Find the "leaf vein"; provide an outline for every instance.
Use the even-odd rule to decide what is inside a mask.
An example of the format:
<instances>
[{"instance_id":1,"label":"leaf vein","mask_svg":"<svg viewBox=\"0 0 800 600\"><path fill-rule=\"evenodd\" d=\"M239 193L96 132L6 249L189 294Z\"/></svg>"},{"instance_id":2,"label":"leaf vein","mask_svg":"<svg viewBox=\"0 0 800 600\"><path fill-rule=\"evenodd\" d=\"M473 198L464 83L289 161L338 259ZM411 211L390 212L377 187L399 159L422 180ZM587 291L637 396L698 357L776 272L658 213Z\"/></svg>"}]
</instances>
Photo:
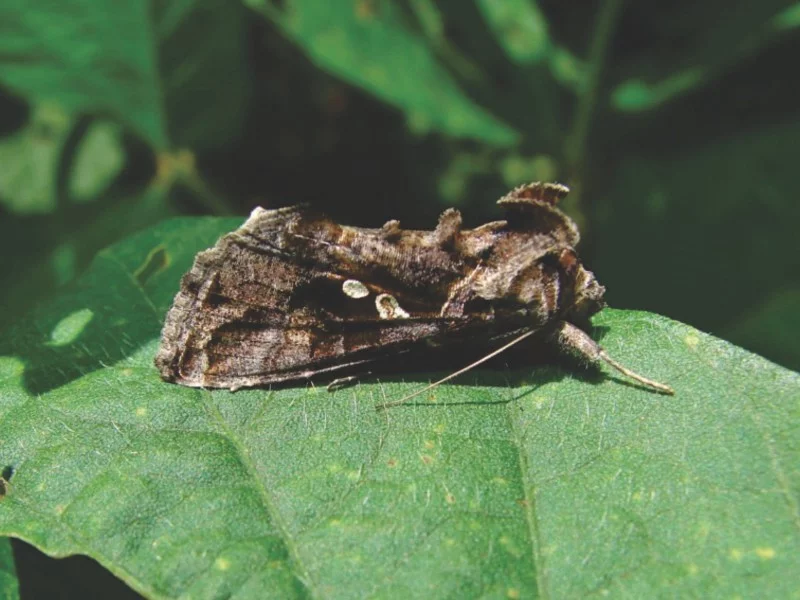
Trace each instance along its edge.
<instances>
[{"instance_id":1,"label":"leaf vein","mask_svg":"<svg viewBox=\"0 0 800 600\"><path fill-rule=\"evenodd\" d=\"M206 390L200 390L200 395L204 407L211 418L218 422L236 451L243 466L256 483L256 488L269 515L271 520L277 528L290 556L291 560L295 567L297 577L303 584L313 598L321 597L312 580L309 571L302 559L298 548L291 538L287 524L282 517L269 492L259 476L258 470L247 449L231 429L229 425L212 401L211 393Z\"/></svg>"},{"instance_id":2,"label":"leaf vein","mask_svg":"<svg viewBox=\"0 0 800 600\"><path fill-rule=\"evenodd\" d=\"M536 512L536 495L533 483L528 484L527 477L529 471L527 457L525 453L521 435L518 429L516 421L513 419L509 407L506 411L506 416L509 423L509 428L514 436L514 444L517 450L520 477L523 489L524 509L531 545L531 556L535 572L538 597L544 599L548 598L546 575L542 550L542 542Z\"/></svg>"}]
</instances>

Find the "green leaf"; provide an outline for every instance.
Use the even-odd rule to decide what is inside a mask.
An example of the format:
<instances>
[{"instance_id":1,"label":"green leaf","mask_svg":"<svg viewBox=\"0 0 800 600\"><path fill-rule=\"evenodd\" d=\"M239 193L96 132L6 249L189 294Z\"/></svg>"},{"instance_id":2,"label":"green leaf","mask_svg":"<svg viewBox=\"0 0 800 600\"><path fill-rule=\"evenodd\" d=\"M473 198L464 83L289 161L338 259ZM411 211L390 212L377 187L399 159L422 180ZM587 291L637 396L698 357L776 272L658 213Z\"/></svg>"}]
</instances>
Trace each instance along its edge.
<instances>
[{"instance_id":1,"label":"green leaf","mask_svg":"<svg viewBox=\"0 0 800 600\"><path fill-rule=\"evenodd\" d=\"M163 383L152 366L161 320L194 253L237 225L239 220L171 220L102 252L77 284L0 337L0 464L14 467L13 487L0 505L0 533L25 539L52 555L88 554L147 597L454 597L576 597L590 594L641 597L661 595L715 597L790 597L800 564L798 493L800 489L800 376L672 320L646 313L606 310L596 318L596 333L610 354L628 366L676 387L674 398L654 394L613 376L595 378L553 367L473 373L404 407L377 413L375 404L415 390L433 374L361 385L332 394L302 385L277 391L208 392Z\"/></svg>"},{"instance_id":2,"label":"green leaf","mask_svg":"<svg viewBox=\"0 0 800 600\"><path fill-rule=\"evenodd\" d=\"M56 105L40 104L33 107L29 121L22 129L0 140L0 201L11 213L21 215L39 215L53 213L58 207L58 172L68 140L79 120ZM98 120L88 124L87 128L76 148L71 170L67 174L69 199L82 203L96 200L120 172L124 160L118 125Z\"/></svg>"},{"instance_id":3,"label":"green leaf","mask_svg":"<svg viewBox=\"0 0 800 600\"><path fill-rule=\"evenodd\" d=\"M793 4L780 12L772 19L771 24L777 31L793 29L800 27L800 2L794 2Z\"/></svg>"},{"instance_id":4,"label":"green leaf","mask_svg":"<svg viewBox=\"0 0 800 600\"><path fill-rule=\"evenodd\" d=\"M317 66L373 94L382 100L401 109L407 114L410 127L420 132L438 130L453 136L475 138L497 145L508 146L520 139L517 133L468 98L422 39L405 25L395 4L388 1L377 3L366 0L345 3L296 0L281 3L284 7L279 10L268 0L248 0L247 4L267 15L282 28L285 34L301 46Z\"/></svg>"},{"instance_id":5,"label":"green leaf","mask_svg":"<svg viewBox=\"0 0 800 600\"><path fill-rule=\"evenodd\" d=\"M747 60L783 38L799 25L800 2L787 7L787 0L764 0L766 1L741 4L738 10L720 11L718 7L710 4L699 4L691 9L695 14L683 13L678 21L691 30L664 36L663 47L653 47L650 52L641 52L636 64L627 66L627 76L611 92L611 104L617 110L623 112L635 112L651 110L717 80ZM675 52L677 36L689 39L677 46L681 52Z\"/></svg>"},{"instance_id":6,"label":"green leaf","mask_svg":"<svg viewBox=\"0 0 800 600\"><path fill-rule=\"evenodd\" d=\"M247 91L244 9L237 4L219 0L197 0L133 2L112 5L98 0L64 0L57 3L30 3L25 0L10 0L0 5L0 81L27 98L58 104L67 111L110 116L129 127L155 147L215 145L237 134L242 122ZM198 94L203 94L203 102L196 101Z\"/></svg>"},{"instance_id":7,"label":"green leaf","mask_svg":"<svg viewBox=\"0 0 800 600\"><path fill-rule=\"evenodd\" d=\"M16 132L0 139L0 163L3 167L0 171L0 201L10 213L23 215L52 213L57 207L56 181L58 165L65 142L74 123L74 118L56 106L41 104L33 107L27 124Z\"/></svg>"},{"instance_id":8,"label":"green leaf","mask_svg":"<svg viewBox=\"0 0 800 600\"><path fill-rule=\"evenodd\" d=\"M14 321L40 299L50 297L58 286L70 281L85 269L99 250L133 231L141 230L175 214L170 198L171 190L155 185L140 193L128 195L115 194L104 196L102 200L87 206L74 204L49 215L0 220L0 253L15 259L0 262L0 286L6 290L0 299L0 329ZM26 252L19 252L22 246Z\"/></svg>"},{"instance_id":9,"label":"green leaf","mask_svg":"<svg viewBox=\"0 0 800 600\"><path fill-rule=\"evenodd\" d=\"M15 600L19 598L19 589L11 545L8 539L0 539L0 597L4 600Z\"/></svg>"},{"instance_id":10,"label":"green leaf","mask_svg":"<svg viewBox=\"0 0 800 600\"><path fill-rule=\"evenodd\" d=\"M521 64L535 63L544 59L548 53L550 44L547 20L534 0L478 0L477 5L508 56L513 60Z\"/></svg>"},{"instance_id":11,"label":"green leaf","mask_svg":"<svg viewBox=\"0 0 800 600\"><path fill-rule=\"evenodd\" d=\"M584 65L566 49L553 43L549 34L549 28L546 17L535 0L477 0L477 4L492 32L509 58L519 65L529 65L547 61L553 76L560 82L576 89L580 88L585 82Z\"/></svg>"}]
</instances>

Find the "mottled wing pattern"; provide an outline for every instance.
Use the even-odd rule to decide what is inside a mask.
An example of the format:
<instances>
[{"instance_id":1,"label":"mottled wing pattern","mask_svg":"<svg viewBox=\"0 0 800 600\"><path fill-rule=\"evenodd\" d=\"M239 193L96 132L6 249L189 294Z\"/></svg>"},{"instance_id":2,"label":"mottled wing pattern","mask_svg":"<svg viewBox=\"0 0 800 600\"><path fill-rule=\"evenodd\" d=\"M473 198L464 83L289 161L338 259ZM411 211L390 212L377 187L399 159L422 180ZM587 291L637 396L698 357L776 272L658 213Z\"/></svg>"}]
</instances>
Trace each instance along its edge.
<instances>
[{"instance_id":1,"label":"mottled wing pattern","mask_svg":"<svg viewBox=\"0 0 800 600\"><path fill-rule=\"evenodd\" d=\"M257 209L241 228L221 238L215 247L198 254L167 316L156 364L165 379L190 386L239 388L290 380L342 369L425 346L445 336L451 338L486 328L485 323L473 317L443 318L438 315L450 282L462 275L449 256L436 257L436 249L427 250L416 240L407 240L409 248L396 249L403 241L381 231L345 228L300 208L272 210ZM345 282L360 282L369 293L362 297L347 294Z\"/></svg>"},{"instance_id":2,"label":"mottled wing pattern","mask_svg":"<svg viewBox=\"0 0 800 600\"><path fill-rule=\"evenodd\" d=\"M309 377L429 347L445 346L453 350L486 346L520 332L541 329L564 320L582 325L603 306L604 289L580 262L574 248L579 238L575 224L554 205L568 190L559 184L536 183L518 187L500 200L507 218L464 231L459 211L448 208L433 231L403 230L395 220L376 230L344 226L299 207L269 211L257 208L240 228L220 239L215 247L198 254L168 314L156 363L164 379L190 386L238 388Z\"/></svg>"}]
</instances>

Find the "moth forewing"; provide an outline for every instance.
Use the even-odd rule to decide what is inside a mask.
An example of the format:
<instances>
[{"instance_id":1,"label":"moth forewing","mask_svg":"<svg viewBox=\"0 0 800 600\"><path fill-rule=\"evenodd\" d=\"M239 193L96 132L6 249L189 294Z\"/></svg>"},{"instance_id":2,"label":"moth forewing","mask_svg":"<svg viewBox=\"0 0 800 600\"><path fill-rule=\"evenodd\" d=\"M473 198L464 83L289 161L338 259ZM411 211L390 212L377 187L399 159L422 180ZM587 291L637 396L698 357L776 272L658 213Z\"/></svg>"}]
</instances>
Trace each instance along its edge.
<instances>
[{"instance_id":1,"label":"moth forewing","mask_svg":"<svg viewBox=\"0 0 800 600\"><path fill-rule=\"evenodd\" d=\"M494 339L507 343L467 368L472 368L539 331L560 329L557 346L582 350L586 359L602 360L640 382L665 392L671 388L634 374L608 357L581 329L603 305L604 289L582 264L574 248L579 238L576 224L554 205L569 191L561 184L537 183L517 187L499 201L508 218L472 229L463 229L461 216L455 208L444 211L435 229L427 231L403 230L395 220L376 230L340 225L304 206L270 210L257 208L240 228L222 237L214 247L198 254L167 315L155 362L163 379L188 386L237 389L335 374L356 366L366 368L379 359L436 348L447 355L468 345L485 346Z\"/></svg>"}]
</instances>

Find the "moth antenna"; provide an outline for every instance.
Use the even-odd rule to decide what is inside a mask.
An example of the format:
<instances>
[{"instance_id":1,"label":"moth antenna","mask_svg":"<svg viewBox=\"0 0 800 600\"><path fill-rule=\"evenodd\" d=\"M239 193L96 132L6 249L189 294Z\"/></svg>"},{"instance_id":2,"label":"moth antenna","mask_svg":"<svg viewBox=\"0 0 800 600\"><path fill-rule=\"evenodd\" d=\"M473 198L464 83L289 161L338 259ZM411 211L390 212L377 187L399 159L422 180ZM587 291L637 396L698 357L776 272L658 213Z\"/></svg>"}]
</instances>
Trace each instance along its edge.
<instances>
[{"instance_id":1,"label":"moth antenna","mask_svg":"<svg viewBox=\"0 0 800 600\"><path fill-rule=\"evenodd\" d=\"M470 364L451 374L427 386L401 398L398 400L376 405L376 410L383 410L406 403L407 401L436 387L464 373L494 357L537 332L539 330L530 330L520 335L504 345Z\"/></svg>"},{"instance_id":2,"label":"moth antenna","mask_svg":"<svg viewBox=\"0 0 800 600\"><path fill-rule=\"evenodd\" d=\"M605 350L580 328L568 322L561 322L554 333L556 343L562 350L590 363L596 363L602 360L631 379L646 386L663 393L671 395L675 394L674 390L669 386L645 377L629 369L610 357Z\"/></svg>"},{"instance_id":3,"label":"moth antenna","mask_svg":"<svg viewBox=\"0 0 800 600\"><path fill-rule=\"evenodd\" d=\"M595 342L584 332L572 324L563 322L557 333L561 347L593 362L602 360L632 380L665 394L675 395L674 389L667 385L645 377L629 369L609 356L606 351ZM375 410L382 410L404 404L411 399L432 389L464 373L498 355L523 340L537 332L539 330L531 330L520 335L501 347L457 371L427 386L397 400L377 405Z\"/></svg>"},{"instance_id":4,"label":"moth antenna","mask_svg":"<svg viewBox=\"0 0 800 600\"><path fill-rule=\"evenodd\" d=\"M674 389L667 385L645 377L627 368L613 359L601 348L598 356L608 364L629 378L642 384L669 395L675 395Z\"/></svg>"}]
</instances>

